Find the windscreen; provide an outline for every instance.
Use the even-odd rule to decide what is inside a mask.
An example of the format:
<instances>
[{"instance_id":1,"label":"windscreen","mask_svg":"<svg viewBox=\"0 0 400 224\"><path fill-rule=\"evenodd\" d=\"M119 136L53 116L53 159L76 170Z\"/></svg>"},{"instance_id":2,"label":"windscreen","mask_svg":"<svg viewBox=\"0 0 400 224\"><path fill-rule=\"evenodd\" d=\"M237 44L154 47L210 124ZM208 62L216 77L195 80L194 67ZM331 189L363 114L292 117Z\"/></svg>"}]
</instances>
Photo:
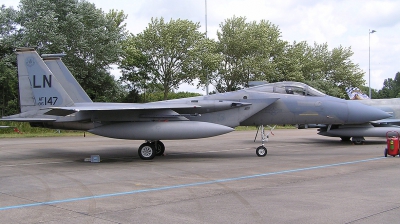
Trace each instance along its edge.
<instances>
[{"instance_id":1,"label":"windscreen","mask_svg":"<svg viewBox=\"0 0 400 224\"><path fill-rule=\"evenodd\" d=\"M257 86L250 89L254 91L265 92L274 93L289 94L305 96L325 96L325 94L303 83L295 82L280 82L276 83L273 83Z\"/></svg>"}]
</instances>

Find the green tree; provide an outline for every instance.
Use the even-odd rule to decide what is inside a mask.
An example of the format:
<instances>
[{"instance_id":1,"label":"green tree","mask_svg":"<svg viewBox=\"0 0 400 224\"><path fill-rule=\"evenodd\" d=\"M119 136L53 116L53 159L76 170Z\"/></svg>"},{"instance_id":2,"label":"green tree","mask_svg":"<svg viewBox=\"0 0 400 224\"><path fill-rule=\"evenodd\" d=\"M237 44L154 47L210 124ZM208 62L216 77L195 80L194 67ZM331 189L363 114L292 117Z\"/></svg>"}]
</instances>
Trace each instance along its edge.
<instances>
[{"instance_id":1,"label":"green tree","mask_svg":"<svg viewBox=\"0 0 400 224\"><path fill-rule=\"evenodd\" d=\"M253 80L262 80L270 82L285 81L294 81L305 82L318 88L330 95L341 97L346 97L345 88L352 86L362 86L364 83L363 77L364 73L360 70L358 65L353 63L350 58L353 54L350 48L345 48L340 46L329 51L328 44L315 44L312 46L308 45L306 41L290 44L280 39L281 34L278 28L267 21L253 22L247 23L245 17L233 17L220 24L221 31L218 31L218 51L223 58L217 73L214 74L213 78L216 89L220 92L236 90L247 86L248 81Z\"/></svg>"},{"instance_id":2,"label":"green tree","mask_svg":"<svg viewBox=\"0 0 400 224\"><path fill-rule=\"evenodd\" d=\"M0 30L0 38L2 45L3 46L7 46L15 40L15 39L11 37L15 37L18 32L18 25L17 21L18 15L18 11L13 9L12 7L7 8L4 4L0 8L0 25L1 23Z\"/></svg>"},{"instance_id":3,"label":"green tree","mask_svg":"<svg viewBox=\"0 0 400 224\"><path fill-rule=\"evenodd\" d=\"M385 98L381 96L380 91L380 90L375 89L371 88L371 97L372 99L376 99ZM359 88L362 92L363 93L369 96L369 86L363 86L359 87Z\"/></svg>"},{"instance_id":4,"label":"green tree","mask_svg":"<svg viewBox=\"0 0 400 224\"><path fill-rule=\"evenodd\" d=\"M223 60L223 56L218 52L218 46L216 41L211 39L205 38L198 44L194 50L199 57L197 57L197 64L200 64L201 69L202 68L197 77L199 81L197 87L198 89L202 86L209 85L215 76L214 76L218 70L219 66Z\"/></svg>"},{"instance_id":5,"label":"green tree","mask_svg":"<svg viewBox=\"0 0 400 224\"><path fill-rule=\"evenodd\" d=\"M17 15L17 11L12 8L6 8L3 4L0 9L0 116L4 116L17 113L18 111L18 85L16 69L16 58L13 51L14 50L13 45L15 41L15 38L18 34L18 24L16 23Z\"/></svg>"},{"instance_id":6,"label":"green tree","mask_svg":"<svg viewBox=\"0 0 400 224\"><path fill-rule=\"evenodd\" d=\"M355 54L351 51L351 47L347 48L340 46L333 49L330 53L330 60L326 64L325 70L323 71L327 80L343 89L347 87L356 86L360 86L364 85L365 81L363 79L364 74L358 66L358 65L353 63L350 58Z\"/></svg>"},{"instance_id":7,"label":"green tree","mask_svg":"<svg viewBox=\"0 0 400 224\"><path fill-rule=\"evenodd\" d=\"M90 97L95 101L117 101L123 93L119 85L109 73L110 65L117 63L122 53L121 43L127 35L123 21L127 18L122 12L112 10L108 13L104 13L101 9L97 9L94 4L81 0L67 0L63 1L41 0L21 0L19 8L19 16L17 20L20 26L20 40L16 43L20 46L38 46L38 53L56 53L63 52L67 54L63 61L75 76L77 80L87 92Z\"/></svg>"},{"instance_id":8,"label":"green tree","mask_svg":"<svg viewBox=\"0 0 400 224\"><path fill-rule=\"evenodd\" d=\"M330 95L342 98L346 98L347 95L345 91L346 87L356 87L363 86L365 82L363 78L364 74L361 70L358 65L353 63L350 58L353 54L350 48L344 48L340 46L331 50L330 51L327 44L318 44L314 43L314 47L308 46L303 47L304 50L303 57L301 57L301 72L305 82L310 85L321 90ZM295 80L299 82L303 80Z\"/></svg>"},{"instance_id":9,"label":"green tree","mask_svg":"<svg viewBox=\"0 0 400 224\"><path fill-rule=\"evenodd\" d=\"M260 80L275 81L279 75L276 71L274 62L282 53L286 43L279 38L281 34L278 27L267 21L263 20L258 23L254 21L247 24L245 17L235 17L225 20L225 22L220 24L221 31L217 31L218 41L218 51L223 57L217 73L213 78L216 89L221 92L236 90L247 86L249 80Z\"/></svg>"},{"instance_id":10,"label":"green tree","mask_svg":"<svg viewBox=\"0 0 400 224\"><path fill-rule=\"evenodd\" d=\"M168 96L167 100L183 98L199 96L202 95L198 93L182 92L175 92L173 91L169 93ZM152 102L164 100L164 93L162 92L150 92L152 93L147 93L146 100L146 102Z\"/></svg>"},{"instance_id":11,"label":"green tree","mask_svg":"<svg viewBox=\"0 0 400 224\"><path fill-rule=\"evenodd\" d=\"M145 30L136 36L131 36L125 43L124 49L126 50L120 67L123 71L123 81L128 82L136 82L131 86L138 85L142 88L155 87L161 86L164 93L164 99L167 99L168 93L177 88L184 82L189 83L202 73L201 62L198 48L204 38L204 34L198 31L199 27L199 23L194 23L187 20L172 20L165 22L163 18L159 19L152 19L151 22ZM139 80L143 80L142 83L136 84Z\"/></svg>"},{"instance_id":12,"label":"green tree","mask_svg":"<svg viewBox=\"0 0 400 224\"><path fill-rule=\"evenodd\" d=\"M152 90L150 83L150 78L147 72L150 68L150 58L144 54L138 49L137 44L137 37L131 34L122 44L124 54L122 55L122 59L118 66L122 72L122 77L119 79L125 84L125 88L129 91L129 93L125 101L129 102L129 98L132 102L139 102L140 98L140 92L145 92L147 89Z\"/></svg>"},{"instance_id":13,"label":"green tree","mask_svg":"<svg viewBox=\"0 0 400 224\"><path fill-rule=\"evenodd\" d=\"M294 42L293 44L286 44L282 53L280 56L275 58L274 65L276 72L272 74L269 78L269 82L286 81L298 81L303 82L306 80L304 72L307 68L313 66L311 63L310 47L308 46L306 42L302 42L298 43Z\"/></svg>"},{"instance_id":14,"label":"green tree","mask_svg":"<svg viewBox=\"0 0 400 224\"><path fill-rule=\"evenodd\" d=\"M0 46L0 116L4 116L13 114L18 113L18 84L16 71L15 66L15 61L13 64L10 60L15 58L10 55L14 54L12 48L5 48L5 46Z\"/></svg>"},{"instance_id":15,"label":"green tree","mask_svg":"<svg viewBox=\"0 0 400 224\"><path fill-rule=\"evenodd\" d=\"M400 97L400 72L397 72L394 79L391 78L385 79L383 85L384 85L382 89L378 91L379 98L396 98Z\"/></svg>"}]
</instances>

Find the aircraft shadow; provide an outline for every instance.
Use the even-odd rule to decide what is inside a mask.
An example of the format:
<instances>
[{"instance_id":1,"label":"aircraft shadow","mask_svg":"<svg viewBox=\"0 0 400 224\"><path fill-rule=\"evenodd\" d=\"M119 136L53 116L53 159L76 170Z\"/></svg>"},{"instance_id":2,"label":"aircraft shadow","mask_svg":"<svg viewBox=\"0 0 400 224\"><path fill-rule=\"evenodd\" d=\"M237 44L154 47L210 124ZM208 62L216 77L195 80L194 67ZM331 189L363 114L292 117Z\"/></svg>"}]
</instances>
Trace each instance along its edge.
<instances>
[{"instance_id":1,"label":"aircraft shadow","mask_svg":"<svg viewBox=\"0 0 400 224\"><path fill-rule=\"evenodd\" d=\"M80 151L64 149L50 148L33 149L25 154L19 154L18 157L14 154L6 154L1 156L1 161L25 161L35 159L47 159L65 161L73 161L79 163L85 163L85 158L90 158L91 155L100 155L101 163L122 163L126 162L143 161L139 157L137 151L137 147L103 147L98 149L87 149ZM170 150L167 148L165 156L158 156L151 161L172 161L176 162L180 160L205 160L216 159L221 160L239 158L257 158L255 151L256 148L261 145L261 141L248 140L238 140L233 142L232 146L240 150L230 150L229 145L224 145L219 147L204 149L204 151L177 151L172 149ZM298 144L307 145L318 146L323 150L327 147L343 146L356 147L354 148L370 145L382 145L383 150L386 146L386 139L367 139L363 145L355 145L350 141L341 141L335 138L317 139L319 138L301 138L303 139L289 140L271 140L265 143L265 147L267 148L269 153L267 157L273 156L273 151L278 150L277 145L281 149L283 144L294 145Z\"/></svg>"}]
</instances>

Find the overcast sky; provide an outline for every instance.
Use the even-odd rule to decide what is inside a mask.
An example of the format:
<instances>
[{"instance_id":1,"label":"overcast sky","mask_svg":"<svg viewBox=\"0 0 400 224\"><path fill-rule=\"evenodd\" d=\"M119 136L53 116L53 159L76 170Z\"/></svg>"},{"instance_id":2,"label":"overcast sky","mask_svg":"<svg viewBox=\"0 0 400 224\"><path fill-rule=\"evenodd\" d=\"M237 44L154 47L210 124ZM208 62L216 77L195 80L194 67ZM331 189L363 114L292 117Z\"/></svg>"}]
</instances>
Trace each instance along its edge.
<instances>
[{"instance_id":1,"label":"overcast sky","mask_svg":"<svg viewBox=\"0 0 400 224\"><path fill-rule=\"evenodd\" d=\"M136 34L141 32L146 28L152 17L163 17L167 22L171 19L187 19L201 24L201 31L206 32L205 17L205 1L207 5L207 24L208 36L215 39L219 26L225 19L242 16L246 17L248 22L253 21L267 20L280 28L282 39L291 42L307 41L311 46L315 42L319 44L327 43L330 49L341 46L350 47L354 53L352 61L360 67L365 73L364 78L368 86L369 50L369 43L370 47L371 88L382 89L384 79L394 78L396 73L400 71L400 0L394 0L278 0L164 0L88 0L106 12L112 9L123 10L128 16L126 21L128 30L132 33ZM6 6L17 5L19 1L4 0ZM180 90L189 91L195 91L194 88L185 87ZM369 30L375 30L377 32L369 35Z\"/></svg>"}]
</instances>

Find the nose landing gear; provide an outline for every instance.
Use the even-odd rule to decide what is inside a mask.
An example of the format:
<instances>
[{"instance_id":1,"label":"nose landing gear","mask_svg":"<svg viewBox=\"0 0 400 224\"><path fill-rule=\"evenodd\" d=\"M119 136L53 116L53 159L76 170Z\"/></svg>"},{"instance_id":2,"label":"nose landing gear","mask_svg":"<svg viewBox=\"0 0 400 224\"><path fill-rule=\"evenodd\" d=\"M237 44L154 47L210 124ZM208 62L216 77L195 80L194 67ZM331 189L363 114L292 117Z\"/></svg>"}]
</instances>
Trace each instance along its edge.
<instances>
[{"instance_id":1,"label":"nose landing gear","mask_svg":"<svg viewBox=\"0 0 400 224\"><path fill-rule=\"evenodd\" d=\"M271 129L270 130L268 134L265 134L265 129L264 125L260 125L258 128L254 141L255 142L259 131L260 133L262 144L261 146L257 147L256 152L257 156L262 157L266 156L267 154L267 149L264 145L264 142L269 140L268 139L270 134L275 135L272 132L272 130L277 126L272 127L268 125L267 127Z\"/></svg>"}]
</instances>

